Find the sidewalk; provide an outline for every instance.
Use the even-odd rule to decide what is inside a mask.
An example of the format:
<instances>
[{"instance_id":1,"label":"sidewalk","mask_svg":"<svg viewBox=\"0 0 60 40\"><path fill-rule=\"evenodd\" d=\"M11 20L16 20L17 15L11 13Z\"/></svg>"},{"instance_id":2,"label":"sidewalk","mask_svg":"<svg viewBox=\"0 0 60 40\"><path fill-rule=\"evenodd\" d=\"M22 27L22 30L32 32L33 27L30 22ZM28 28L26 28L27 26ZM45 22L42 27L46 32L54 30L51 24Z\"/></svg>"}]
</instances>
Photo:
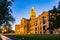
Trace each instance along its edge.
<instances>
[{"instance_id":1,"label":"sidewalk","mask_svg":"<svg viewBox=\"0 0 60 40\"><path fill-rule=\"evenodd\" d=\"M2 39L3 40L13 40L3 35L0 35Z\"/></svg>"}]
</instances>

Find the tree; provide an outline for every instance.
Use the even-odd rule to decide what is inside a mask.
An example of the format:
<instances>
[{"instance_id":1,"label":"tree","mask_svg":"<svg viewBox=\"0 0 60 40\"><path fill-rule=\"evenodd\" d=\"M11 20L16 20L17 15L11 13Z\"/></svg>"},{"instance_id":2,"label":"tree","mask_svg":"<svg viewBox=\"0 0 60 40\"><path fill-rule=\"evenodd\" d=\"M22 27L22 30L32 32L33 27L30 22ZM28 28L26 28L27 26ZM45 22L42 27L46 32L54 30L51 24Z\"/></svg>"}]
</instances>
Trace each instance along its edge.
<instances>
[{"instance_id":1,"label":"tree","mask_svg":"<svg viewBox=\"0 0 60 40\"><path fill-rule=\"evenodd\" d=\"M56 18L57 10L56 6L53 7L53 9L48 11L49 13L52 13L52 15L49 16L49 21L50 23L49 24L51 25L49 27L50 27L50 30L53 30L54 28L56 28L56 19L55 18ZM52 17L52 16L54 16ZM54 18L53 18L54 17Z\"/></svg>"},{"instance_id":2,"label":"tree","mask_svg":"<svg viewBox=\"0 0 60 40\"><path fill-rule=\"evenodd\" d=\"M59 1L58 7L57 9L55 5L53 8L54 9L47 11L50 13L52 13L52 16L51 14L49 20L50 24L49 22L50 26L49 26L52 31L53 29L57 28L55 29L60 28L60 3ZM54 16L54 18L51 17ZM52 25L51 23L52 21Z\"/></svg>"},{"instance_id":3,"label":"tree","mask_svg":"<svg viewBox=\"0 0 60 40\"><path fill-rule=\"evenodd\" d=\"M60 2L59 0L58 7L57 9L60 10Z\"/></svg>"},{"instance_id":4,"label":"tree","mask_svg":"<svg viewBox=\"0 0 60 40\"><path fill-rule=\"evenodd\" d=\"M12 6L13 0L0 0L0 25L2 26L6 24L12 25L10 24L14 23L15 20L12 15L11 16L12 10L11 11L10 6Z\"/></svg>"}]
</instances>

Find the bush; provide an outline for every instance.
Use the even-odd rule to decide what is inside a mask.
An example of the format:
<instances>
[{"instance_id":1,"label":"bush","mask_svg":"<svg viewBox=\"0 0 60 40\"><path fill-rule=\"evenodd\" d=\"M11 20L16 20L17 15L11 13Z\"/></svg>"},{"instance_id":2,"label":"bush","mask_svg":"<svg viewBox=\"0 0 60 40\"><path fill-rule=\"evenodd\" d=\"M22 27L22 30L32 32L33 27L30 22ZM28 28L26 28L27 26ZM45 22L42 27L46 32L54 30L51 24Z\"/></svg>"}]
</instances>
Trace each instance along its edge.
<instances>
[{"instance_id":1,"label":"bush","mask_svg":"<svg viewBox=\"0 0 60 40\"><path fill-rule=\"evenodd\" d=\"M41 35L43 34L36 34L38 35L34 34L36 35L5 35L9 37L14 37L19 39L30 40L60 40L60 35L48 34L50 35L45 34Z\"/></svg>"}]
</instances>

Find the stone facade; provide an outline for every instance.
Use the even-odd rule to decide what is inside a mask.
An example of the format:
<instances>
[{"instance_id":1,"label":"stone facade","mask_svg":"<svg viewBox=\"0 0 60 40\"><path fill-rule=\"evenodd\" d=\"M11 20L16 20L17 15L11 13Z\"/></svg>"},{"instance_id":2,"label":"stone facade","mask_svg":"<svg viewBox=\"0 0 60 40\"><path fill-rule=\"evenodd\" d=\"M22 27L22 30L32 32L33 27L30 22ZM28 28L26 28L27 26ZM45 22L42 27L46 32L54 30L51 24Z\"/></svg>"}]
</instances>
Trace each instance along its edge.
<instances>
[{"instance_id":1,"label":"stone facade","mask_svg":"<svg viewBox=\"0 0 60 40\"><path fill-rule=\"evenodd\" d=\"M49 28L49 21L48 23L49 19L49 13L48 12L44 12L40 15L37 17L36 16L36 12L32 6L32 10L30 12L30 19L22 18L21 23L22 24L16 25L15 26L15 33L18 34L45 34L45 31L47 35L48 33L49 35L49 31L46 29ZM48 31L46 31L46 30L47 30Z\"/></svg>"},{"instance_id":2,"label":"stone facade","mask_svg":"<svg viewBox=\"0 0 60 40\"><path fill-rule=\"evenodd\" d=\"M39 34L45 34L46 31L49 27L49 13L48 12L44 12L40 15L39 15L37 19L38 19L37 22L38 20L37 24L38 22L38 30Z\"/></svg>"},{"instance_id":3,"label":"stone facade","mask_svg":"<svg viewBox=\"0 0 60 40\"><path fill-rule=\"evenodd\" d=\"M46 32L46 34L49 34L49 31L47 29L49 28L49 13L48 12L44 12L40 15L38 17L36 17L36 12L32 6L32 9L30 13L30 19L22 18L22 20L21 20L21 24L18 25L15 25L15 33L17 33L17 34L45 34L45 32ZM47 30L47 31L46 31Z\"/></svg>"}]
</instances>

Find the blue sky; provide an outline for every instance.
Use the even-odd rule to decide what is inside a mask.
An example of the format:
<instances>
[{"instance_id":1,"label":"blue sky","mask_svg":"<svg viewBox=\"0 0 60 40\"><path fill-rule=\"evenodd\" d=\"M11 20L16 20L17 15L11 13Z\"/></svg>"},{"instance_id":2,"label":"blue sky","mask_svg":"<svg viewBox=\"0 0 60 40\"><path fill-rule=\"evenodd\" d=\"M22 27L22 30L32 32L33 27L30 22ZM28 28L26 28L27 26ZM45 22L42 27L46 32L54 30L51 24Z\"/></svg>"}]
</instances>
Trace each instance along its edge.
<instances>
[{"instance_id":1,"label":"blue sky","mask_svg":"<svg viewBox=\"0 0 60 40\"><path fill-rule=\"evenodd\" d=\"M25 18L29 19L31 17L29 15L32 7L34 7L36 11L36 16L40 15L43 11L47 11L53 8L53 6L56 6L54 5L58 6L58 4L59 0L14 0L14 2L11 8L13 12L12 14L16 21L15 21L14 25L17 24L19 24L22 18ZM13 26L13 30L14 28L16 26Z\"/></svg>"}]
</instances>

